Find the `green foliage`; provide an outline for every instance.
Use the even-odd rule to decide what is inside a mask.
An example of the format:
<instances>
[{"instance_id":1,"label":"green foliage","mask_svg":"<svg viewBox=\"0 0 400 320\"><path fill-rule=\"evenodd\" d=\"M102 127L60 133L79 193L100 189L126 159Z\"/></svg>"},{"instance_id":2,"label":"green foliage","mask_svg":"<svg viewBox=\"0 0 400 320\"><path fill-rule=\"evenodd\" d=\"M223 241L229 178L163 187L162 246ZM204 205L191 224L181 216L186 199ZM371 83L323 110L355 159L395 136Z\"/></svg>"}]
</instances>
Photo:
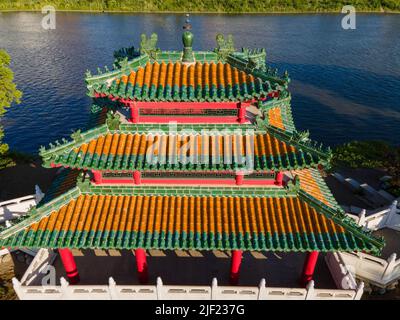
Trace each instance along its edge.
<instances>
[{"instance_id":1,"label":"green foliage","mask_svg":"<svg viewBox=\"0 0 400 320\"><path fill-rule=\"evenodd\" d=\"M13 102L20 103L20 99L22 94L16 87L15 83L13 82L14 78L14 74L10 68L11 59L5 50L0 50L0 117L6 110L6 108L10 107Z\"/></svg>"},{"instance_id":2,"label":"green foliage","mask_svg":"<svg viewBox=\"0 0 400 320\"><path fill-rule=\"evenodd\" d=\"M371 168L384 167L385 163L385 159L384 155L390 153L393 147L384 142L380 141L353 141L340 146L339 146L334 149L332 161L333 165L336 166L344 165L353 168Z\"/></svg>"},{"instance_id":3,"label":"green foliage","mask_svg":"<svg viewBox=\"0 0 400 320\"><path fill-rule=\"evenodd\" d=\"M45 5L53 5L59 10L78 10L101 11L120 11L143 12L167 11L186 12L196 11L199 12L225 12L229 13L252 12L293 12L297 11L306 12L339 12L344 5L351 4L355 6L358 11L379 11L382 9L389 11L400 11L400 1L396 0L354 0L351 2L347 1L325 0L244 0L240 1L236 0L226 0L222 1L214 0L118 0L43 0L21 1L2 0L0 3L0 10L28 10L32 9L39 10Z\"/></svg>"},{"instance_id":4,"label":"green foliage","mask_svg":"<svg viewBox=\"0 0 400 320\"><path fill-rule=\"evenodd\" d=\"M400 196L400 146L394 146L382 141L354 141L337 147L333 151L332 165L335 167L345 166L353 168L380 168L385 169L392 178L390 182L390 186L388 190L395 195Z\"/></svg>"},{"instance_id":5,"label":"green foliage","mask_svg":"<svg viewBox=\"0 0 400 320\"><path fill-rule=\"evenodd\" d=\"M19 104L22 94L16 87L14 80L14 75L10 67L11 58L4 50L0 50L0 117L6 112L6 108L9 108L13 102ZM1 143L4 136L3 128L0 125L0 169L6 167L10 166L14 164L13 160L8 156L8 149L9 149L7 144Z\"/></svg>"}]
</instances>

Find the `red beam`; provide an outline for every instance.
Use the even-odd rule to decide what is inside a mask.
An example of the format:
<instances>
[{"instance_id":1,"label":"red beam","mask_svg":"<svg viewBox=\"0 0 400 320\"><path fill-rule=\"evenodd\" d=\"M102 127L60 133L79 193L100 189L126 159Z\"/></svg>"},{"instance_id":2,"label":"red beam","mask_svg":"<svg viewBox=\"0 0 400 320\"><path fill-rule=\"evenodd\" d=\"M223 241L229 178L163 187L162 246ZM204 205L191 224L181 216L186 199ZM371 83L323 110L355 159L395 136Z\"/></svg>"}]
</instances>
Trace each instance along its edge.
<instances>
[{"instance_id":1,"label":"red beam","mask_svg":"<svg viewBox=\"0 0 400 320\"><path fill-rule=\"evenodd\" d=\"M138 101L136 105L140 108L165 109L182 109L180 110L191 109L199 110L206 109L238 109L238 102L148 102Z\"/></svg>"},{"instance_id":2,"label":"red beam","mask_svg":"<svg viewBox=\"0 0 400 320\"><path fill-rule=\"evenodd\" d=\"M171 179L166 179L140 178L140 184L155 185L163 184L168 185L175 185L173 184L182 185L269 185L267 186L275 185L275 181L270 179L248 179L250 180L243 179L241 183L238 184L238 178L233 179L218 179L214 178L210 179L189 179L185 178L177 179L179 178ZM114 179L116 180L108 179L103 179L101 184L105 185L108 184L116 185L129 184L137 184L134 179Z\"/></svg>"},{"instance_id":3,"label":"red beam","mask_svg":"<svg viewBox=\"0 0 400 320\"><path fill-rule=\"evenodd\" d=\"M212 124L221 123L238 123L238 119L237 116L195 116L197 117L189 116L177 116L173 115L157 116L146 116L140 115L140 123L167 123L171 121L175 121L179 123L208 123ZM244 123L250 123L248 120Z\"/></svg>"}]
</instances>

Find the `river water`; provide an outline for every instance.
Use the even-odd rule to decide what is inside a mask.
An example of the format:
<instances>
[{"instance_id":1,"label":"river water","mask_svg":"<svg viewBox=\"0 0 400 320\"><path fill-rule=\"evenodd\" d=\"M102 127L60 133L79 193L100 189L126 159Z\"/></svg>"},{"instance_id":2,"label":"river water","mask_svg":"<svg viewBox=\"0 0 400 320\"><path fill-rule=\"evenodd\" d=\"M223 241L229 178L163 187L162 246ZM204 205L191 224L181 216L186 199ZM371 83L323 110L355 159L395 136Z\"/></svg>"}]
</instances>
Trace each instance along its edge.
<instances>
[{"instance_id":1,"label":"river water","mask_svg":"<svg viewBox=\"0 0 400 320\"><path fill-rule=\"evenodd\" d=\"M400 144L400 15L357 14L356 30L344 30L341 26L342 15L191 15L194 36L194 49L203 50L215 48L215 33L233 34L236 47L264 47L267 51L267 62L281 71L288 70L291 77L292 107L296 125L299 130L310 130L312 138L332 146L351 140L381 139ZM13 60L12 66L18 86L24 93L22 104L12 107L2 120L6 135L5 140L12 148L28 152L36 152L39 146L70 135L72 131L82 127L87 123L91 100L85 95L84 72L88 69L94 72L98 66L113 65L113 51L119 48L139 44L141 33L158 32L160 48L164 50L182 49L181 35L184 16L180 14L102 14L56 13L56 30L45 30L41 27L42 13L2 13L0 17L0 46L9 52Z\"/></svg>"}]
</instances>

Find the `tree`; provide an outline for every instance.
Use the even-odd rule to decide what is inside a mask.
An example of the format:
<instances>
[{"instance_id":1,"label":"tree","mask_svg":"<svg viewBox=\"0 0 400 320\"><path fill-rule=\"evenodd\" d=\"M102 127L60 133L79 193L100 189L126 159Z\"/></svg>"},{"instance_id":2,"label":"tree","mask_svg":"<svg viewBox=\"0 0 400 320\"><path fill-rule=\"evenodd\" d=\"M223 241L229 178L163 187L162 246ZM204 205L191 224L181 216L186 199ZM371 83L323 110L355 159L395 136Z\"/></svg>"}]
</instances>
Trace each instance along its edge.
<instances>
[{"instance_id":1,"label":"tree","mask_svg":"<svg viewBox=\"0 0 400 320\"><path fill-rule=\"evenodd\" d=\"M0 49L0 118L6 111L6 109L10 107L15 101L19 105L22 94L17 88L14 82L14 75L10 67L11 58L6 51ZM8 145L2 142L4 135L3 129L0 125L0 168L3 168L12 164L12 160L8 158Z\"/></svg>"}]
</instances>

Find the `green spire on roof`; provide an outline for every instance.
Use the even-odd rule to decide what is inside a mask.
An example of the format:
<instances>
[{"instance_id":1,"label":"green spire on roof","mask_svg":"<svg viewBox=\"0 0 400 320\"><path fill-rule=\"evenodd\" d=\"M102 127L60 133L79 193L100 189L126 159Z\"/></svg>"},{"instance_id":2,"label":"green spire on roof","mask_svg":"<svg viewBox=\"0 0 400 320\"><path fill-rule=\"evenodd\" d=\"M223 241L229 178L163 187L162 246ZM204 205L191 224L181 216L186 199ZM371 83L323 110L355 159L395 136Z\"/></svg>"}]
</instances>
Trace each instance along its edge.
<instances>
[{"instance_id":1,"label":"green spire on roof","mask_svg":"<svg viewBox=\"0 0 400 320\"><path fill-rule=\"evenodd\" d=\"M191 25L189 20L189 16L187 13L187 18L185 24L183 28L185 31L183 32L182 39L184 47L183 52L182 62L194 62L194 57L192 47L194 35L190 32L191 28Z\"/></svg>"}]
</instances>

